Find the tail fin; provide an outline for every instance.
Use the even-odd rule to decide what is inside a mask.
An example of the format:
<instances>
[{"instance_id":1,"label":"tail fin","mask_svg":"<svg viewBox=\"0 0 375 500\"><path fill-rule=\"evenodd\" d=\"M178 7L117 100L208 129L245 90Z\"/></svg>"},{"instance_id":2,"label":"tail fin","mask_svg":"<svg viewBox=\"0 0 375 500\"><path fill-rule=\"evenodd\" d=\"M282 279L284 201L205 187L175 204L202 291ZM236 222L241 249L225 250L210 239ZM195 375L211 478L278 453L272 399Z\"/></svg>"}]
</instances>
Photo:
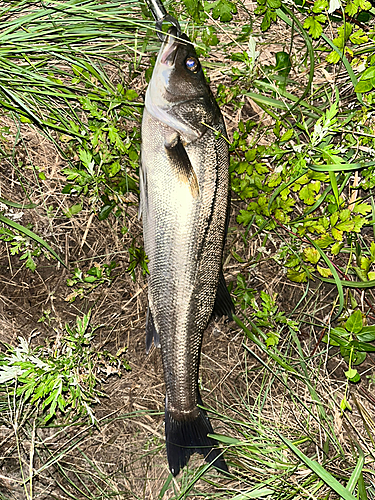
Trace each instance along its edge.
<instances>
[{"instance_id":1,"label":"tail fin","mask_svg":"<svg viewBox=\"0 0 375 500\"><path fill-rule=\"evenodd\" d=\"M208 437L207 434L213 434L213 428L204 409L198 408L199 412L197 417L193 420L175 420L166 408L165 413L165 429L167 454L170 470L175 477L188 462L191 455L197 453L205 456L205 460L223 472L229 472L224 458L221 456L222 450L215 448L217 441ZM198 404L203 404L199 395Z\"/></svg>"}]
</instances>

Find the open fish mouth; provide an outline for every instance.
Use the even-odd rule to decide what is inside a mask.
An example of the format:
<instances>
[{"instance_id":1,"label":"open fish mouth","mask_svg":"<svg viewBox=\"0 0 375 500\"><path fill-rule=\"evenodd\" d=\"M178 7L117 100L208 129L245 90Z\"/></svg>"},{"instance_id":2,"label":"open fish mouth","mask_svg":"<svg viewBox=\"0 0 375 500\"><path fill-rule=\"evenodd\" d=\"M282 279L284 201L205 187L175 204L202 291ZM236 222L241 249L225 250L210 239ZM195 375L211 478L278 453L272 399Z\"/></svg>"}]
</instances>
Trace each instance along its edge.
<instances>
[{"instance_id":1,"label":"open fish mouth","mask_svg":"<svg viewBox=\"0 0 375 500\"><path fill-rule=\"evenodd\" d=\"M177 55L177 50L179 43L178 39L176 38L177 32L176 28L172 27L168 30L168 38L166 42L166 46L162 54L160 61L161 63L169 66L173 66L175 61L176 53Z\"/></svg>"}]
</instances>

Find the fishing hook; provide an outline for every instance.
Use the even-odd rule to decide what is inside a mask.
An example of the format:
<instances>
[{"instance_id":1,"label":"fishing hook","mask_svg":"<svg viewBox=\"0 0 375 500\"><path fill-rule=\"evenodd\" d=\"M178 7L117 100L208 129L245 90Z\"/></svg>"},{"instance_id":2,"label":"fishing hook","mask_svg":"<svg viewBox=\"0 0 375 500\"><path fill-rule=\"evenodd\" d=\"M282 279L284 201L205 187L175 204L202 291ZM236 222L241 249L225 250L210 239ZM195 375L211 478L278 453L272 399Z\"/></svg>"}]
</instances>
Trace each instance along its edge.
<instances>
[{"instance_id":1,"label":"fishing hook","mask_svg":"<svg viewBox=\"0 0 375 500\"><path fill-rule=\"evenodd\" d=\"M165 35L162 30L162 26L164 22L169 23L177 29L177 33L176 36L179 37L181 33L181 29L179 23L175 18L168 14L161 0L145 0L156 22L156 28L158 36L163 43L165 39Z\"/></svg>"}]
</instances>

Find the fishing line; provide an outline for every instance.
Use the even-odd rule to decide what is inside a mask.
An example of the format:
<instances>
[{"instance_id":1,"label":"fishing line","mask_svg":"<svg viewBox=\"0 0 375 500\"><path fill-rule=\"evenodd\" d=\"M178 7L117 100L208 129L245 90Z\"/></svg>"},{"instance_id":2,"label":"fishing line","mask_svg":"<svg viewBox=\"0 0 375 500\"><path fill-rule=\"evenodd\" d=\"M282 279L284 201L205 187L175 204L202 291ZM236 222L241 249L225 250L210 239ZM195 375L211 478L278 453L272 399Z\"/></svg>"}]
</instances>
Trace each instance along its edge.
<instances>
[{"instance_id":1,"label":"fishing line","mask_svg":"<svg viewBox=\"0 0 375 500\"><path fill-rule=\"evenodd\" d=\"M156 22L155 27L156 25L156 30L159 38L161 42L165 42L165 34L162 30L163 23L169 23L177 29L177 35L176 33L177 39L181 34L181 28L178 21L172 15L168 14L161 0L145 0Z\"/></svg>"}]
</instances>

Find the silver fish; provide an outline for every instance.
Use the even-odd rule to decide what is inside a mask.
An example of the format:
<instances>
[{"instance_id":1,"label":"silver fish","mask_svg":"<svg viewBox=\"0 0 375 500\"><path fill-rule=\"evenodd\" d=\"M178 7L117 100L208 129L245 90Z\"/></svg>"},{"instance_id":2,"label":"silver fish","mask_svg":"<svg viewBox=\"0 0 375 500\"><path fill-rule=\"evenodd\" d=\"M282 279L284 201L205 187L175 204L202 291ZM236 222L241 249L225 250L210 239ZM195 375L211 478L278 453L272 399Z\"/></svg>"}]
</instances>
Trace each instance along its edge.
<instances>
[{"instance_id":1,"label":"silver fish","mask_svg":"<svg viewBox=\"0 0 375 500\"><path fill-rule=\"evenodd\" d=\"M198 389L198 375L202 338L212 314L230 316L234 308L222 274L222 257L228 221L229 199L229 157L225 126L220 110L206 81L193 45L185 34L176 39L176 29L171 27L160 50L146 95L142 126L142 144L140 178L141 202L140 209L143 219L144 244L149 260L149 305L146 328L146 350L150 349L153 340L161 349L166 389L165 412L166 447L170 471L176 476L195 451L201 454L217 468L227 472L227 467L215 440L206 436L214 431L205 411L197 406L202 404Z\"/></svg>"}]
</instances>

